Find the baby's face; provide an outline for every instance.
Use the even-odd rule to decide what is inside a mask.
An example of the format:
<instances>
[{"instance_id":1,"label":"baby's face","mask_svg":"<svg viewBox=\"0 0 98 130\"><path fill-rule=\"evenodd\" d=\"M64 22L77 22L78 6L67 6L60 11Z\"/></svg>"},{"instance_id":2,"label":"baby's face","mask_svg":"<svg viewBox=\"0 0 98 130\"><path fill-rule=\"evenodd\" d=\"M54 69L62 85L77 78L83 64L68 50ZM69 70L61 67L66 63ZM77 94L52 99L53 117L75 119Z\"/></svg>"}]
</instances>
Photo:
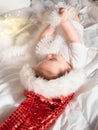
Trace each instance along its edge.
<instances>
[{"instance_id":1,"label":"baby's face","mask_svg":"<svg viewBox=\"0 0 98 130\"><path fill-rule=\"evenodd\" d=\"M70 70L71 68L70 64L65 60L66 59L61 56L62 55L55 54L48 54L45 58L34 67L35 71L39 73L38 74L44 77L47 77L48 80L51 76L51 79L56 77L60 74L65 72L66 70Z\"/></svg>"}]
</instances>

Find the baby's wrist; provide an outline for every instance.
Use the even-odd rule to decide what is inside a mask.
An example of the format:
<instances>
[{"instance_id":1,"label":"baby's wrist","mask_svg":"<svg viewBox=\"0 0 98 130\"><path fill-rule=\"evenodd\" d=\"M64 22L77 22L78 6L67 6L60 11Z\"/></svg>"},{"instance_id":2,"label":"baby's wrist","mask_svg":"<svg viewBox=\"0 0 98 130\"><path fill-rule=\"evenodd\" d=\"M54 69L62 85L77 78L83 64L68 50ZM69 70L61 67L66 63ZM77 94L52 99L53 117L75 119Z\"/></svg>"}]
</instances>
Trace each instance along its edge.
<instances>
[{"instance_id":1,"label":"baby's wrist","mask_svg":"<svg viewBox=\"0 0 98 130\"><path fill-rule=\"evenodd\" d=\"M60 24L62 25L66 25L70 23L70 20L68 19L64 19L66 20L62 20Z\"/></svg>"},{"instance_id":2,"label":"baby's wrist","mask_svg":"<svg viewBox=\"0 0 98 130\"><path fill-rule=\"evenodd\" d=\"M56 27L51 25L50 23L48 26L49 30L54 31L55 31Z\"/></svg>"}]
</instances>

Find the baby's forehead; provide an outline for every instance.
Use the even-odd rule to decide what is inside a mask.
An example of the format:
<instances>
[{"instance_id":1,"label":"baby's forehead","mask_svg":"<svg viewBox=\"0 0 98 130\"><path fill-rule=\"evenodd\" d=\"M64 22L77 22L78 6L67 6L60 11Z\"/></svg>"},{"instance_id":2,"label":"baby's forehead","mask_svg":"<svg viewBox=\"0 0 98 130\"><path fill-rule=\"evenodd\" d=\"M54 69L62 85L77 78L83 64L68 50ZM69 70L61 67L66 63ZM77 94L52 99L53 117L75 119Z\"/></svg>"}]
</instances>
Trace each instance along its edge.
<instances>
[{"instance_id":1,"label":"baby's forehead","mask_svg":"<svg viewBox=\"0 0 98 130\"><path fill-rule=\"evenodd\" d=\"M46 79L53 79L56 75L50 70L40 69L35 72L38 78L39 76Z\"/></svg>"}]
</instances>

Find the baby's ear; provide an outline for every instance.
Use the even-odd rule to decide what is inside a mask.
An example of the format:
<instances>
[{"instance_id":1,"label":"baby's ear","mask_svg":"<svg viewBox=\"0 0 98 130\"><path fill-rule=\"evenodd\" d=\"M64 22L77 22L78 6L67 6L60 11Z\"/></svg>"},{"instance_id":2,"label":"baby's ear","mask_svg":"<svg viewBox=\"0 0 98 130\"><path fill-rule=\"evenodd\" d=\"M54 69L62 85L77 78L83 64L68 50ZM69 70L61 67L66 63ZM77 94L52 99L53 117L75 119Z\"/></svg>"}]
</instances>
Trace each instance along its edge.
<instances>
[{"instance_id":1,"label":"baby's ear","mask_svg":"<svg viewBox=\"0 0 98 130\"><path fill-rule=\"evenodd\" d=\"M67 62L68 66L67 64L67 67L64 72L66 73L64 74L68 74L72 69L73 71L73 68L71 64L72 63Z\"/></svg>"}]
</instances>

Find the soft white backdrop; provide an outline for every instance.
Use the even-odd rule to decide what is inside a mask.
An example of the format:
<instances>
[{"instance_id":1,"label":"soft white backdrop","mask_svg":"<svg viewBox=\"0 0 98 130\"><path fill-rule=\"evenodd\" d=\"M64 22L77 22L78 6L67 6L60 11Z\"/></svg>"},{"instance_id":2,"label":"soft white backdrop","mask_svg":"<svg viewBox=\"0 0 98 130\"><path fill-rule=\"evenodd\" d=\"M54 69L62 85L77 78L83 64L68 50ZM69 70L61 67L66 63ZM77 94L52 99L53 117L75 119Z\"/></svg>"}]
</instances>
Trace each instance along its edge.
<instances>
[{"instance_id":1,"label":"soft white backdrop","mask_svg":"<svg viewBox=\"0 0 98 130\"><path fill-rule=\"evenodd\" d=\"M0 0L0 14L7 12L12 10L19 9L26 7L29 7L30 5L30 0Z\"/></svg>"}]
</instances>

